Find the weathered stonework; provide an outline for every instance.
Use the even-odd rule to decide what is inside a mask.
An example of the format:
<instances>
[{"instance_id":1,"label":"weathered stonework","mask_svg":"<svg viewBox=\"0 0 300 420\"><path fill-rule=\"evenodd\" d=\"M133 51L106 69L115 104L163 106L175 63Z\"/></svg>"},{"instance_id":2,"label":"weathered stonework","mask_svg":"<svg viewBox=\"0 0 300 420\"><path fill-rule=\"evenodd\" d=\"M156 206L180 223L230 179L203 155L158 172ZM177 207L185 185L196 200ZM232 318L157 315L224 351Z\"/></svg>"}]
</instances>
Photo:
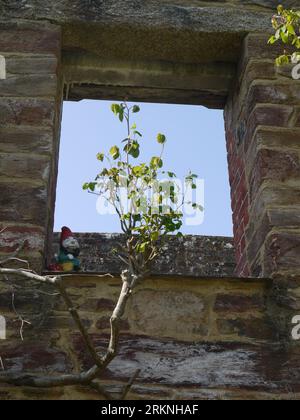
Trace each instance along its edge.
<instances>
[{"instance_id":1,"label":"weathered stonework","mask_svg":"<svg viewBox=\"0 0 300 420\"><path fill-rule=\"evenodd\" d=\"M237 275L273 276L279 273L294 275L300 273L299 254L300 203L299 198L300 174L300 130L296 127L300 94L300 83L291 78L291 67L288 72L274 68L274 57L279 50L266 50L264 35L249 35L245 40L236 85L228 101L225 114L230 176L232 191L233 213L238 267Z\"/></svg>"},{"instance_id":2,"label":"weathered stonework","mask_svg":"<svg viewBox=\"0 0 300 420\"><path fill-rule=\"evenodd\" d=\"M299 354L299 348L288 350L281 346L272 318L267 314L269 296L272 285L270 281L238 279L192 279L181 276L181 278L163 277L146 280L136 291L129 304L122 324L121 353L104 374L105 389L118 397L121 387L138 367L142 370L128 398L141 399L216 399L220 398L245 399L258 399L297 398L300 392L297 374L298 364L292 365ZM19 370L50 371L62 372L89 366L92 362L87 356L80 338L62 301L55 296L33 294L29 305L29 290L16 292L16 304L19 310L33 324L24 331L25 342L21 343L18 338L18 329L12 321L14 316L10 308L10 292L2 289L0 297L0 311L9 318L8 341L1 346L1 355L6 366ZM88 275L78 275L67 279L68 289L94 341L100 349L106 345L109 332L109 317L118 295L121 279L99 278ZM1 387L2 399L11 399L16 397L36 399L74 398L91 399L100 397L84 388L70 388L50 390L23 390Z\"/></svg>"},{"instance_id":3,"label":"weathered stonework","mask_svg":"<svg viewBox=\"0 0 300 420\"><path fill-rule=\"evenodd\" d=\"M153 275L160 275L220 277L233 277L236 268L233 242L232 238L213 237L191 236L188 235L183 238L171 237L164 245L160 257L156 260L151 269ZM82 272L91 272L120 274L124 266L113 252L119 245L125 244L125 240L123 234L114 234L78 233L74 235L79 240L81 247L80 259L82 262ZM59 234L54 234L54 240L52 254L58 253L59 247Z\"/></svg>"},{"instance_id":4,"label":"weathered stonework","mask_svg":"<svg viewBox=\"0 0 300 420\"><path fill-rule=\"evenodd\" d=\"M85 98L196 104L225 109L225 120L234 225L234 246L228 239L189 237L182 241L172 240L166 253L154 268L155 277L147 280L134 295L122 324L122 344L120 356L105 373L105 388L119 397L120 387L137 367L143 368L128 398L141 399L300 399L299 344L291 341L291 319L300 311L300 142L300 83L291 79L291 68L274 69L274 57L279 51L266 45L272 13L279 2L272 0L197 1L193 0L55 0L32 0L12 1L0 0L0 56L5 58L5 80L1 71L0 93L0 229L5 228L0 237L0 257L13 254L22 244L21 254L40 272L44 267L52 235L62 99L77 100ZM21 342L11 306L11 290L1 283L0 310L8 319L8 340L1 344L1 356L7 369L64 372L89 365L82 343L62 303L55 297L40 292L31 284L16 283L15 305L33 324L24 330L25 342ZM120 280L82 274L68 279L71 294L98 348L107 344L108 320L120 287ZM83 251L84 269L119 273L121 267L108 254L112 246L111 238L91 233L79 236ZM0 386L0 399L98 399L99 395L82 387L48 390ZM236 273L240 278L233 278L233 252L236 252ZM299 0L284 2L287 7L299 7Z\"/></svg>"},{"instance_id":5,"label":"weathered stonework","mask_svg":"<svg viewBox=\"0 0 300 420\"><path fill-rule=\"evenodd\" d=\"M43 266L46 244L45 239L52 229L53 223L53 210L55 199L55 182L58 151L61 101L59 73L61 54L61 31L59 27L46 23L8 22L0 24L0 54L6 58L6 79L0 81L0 183L1 187L0 204L0 221L1 229L5 229L1 235L0 255L11 254L23 243L22 254L27 256L40 271Z\"/></svg>"}]
</instances>

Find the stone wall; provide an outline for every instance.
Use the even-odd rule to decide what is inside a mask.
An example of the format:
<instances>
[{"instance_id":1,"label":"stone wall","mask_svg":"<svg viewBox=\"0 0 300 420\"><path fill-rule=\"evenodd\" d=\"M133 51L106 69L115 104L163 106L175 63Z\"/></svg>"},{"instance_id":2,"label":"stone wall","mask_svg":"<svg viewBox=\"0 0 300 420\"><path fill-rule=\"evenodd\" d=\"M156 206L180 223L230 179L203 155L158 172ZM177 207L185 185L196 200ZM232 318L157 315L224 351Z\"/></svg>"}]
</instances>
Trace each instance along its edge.
<instances>
[{"instance_id":1,"label":"stone wall","mask_svg":"<svg viewBox=\"0 0 300 420\"><path fill-rule=\"evenodd\" d=\"M152 266L152 275L163 275L221 277L233 277L236 268L233 242L233 238L192 236L187 235L183 238L171 237L163 246L162 253ZM119 259L112 251L120 245L125 245L124 235L118 234L77 233L75 236L79 241L81 248L80 258L83 272L91 272L119 274L125 267ZM52 256L59 251L59 234L55 234L52 250Z\"/></svg>"},{"instance_id":2,"label":"stone wall","mask_svg":"<svg viewBox=\"0 0 300 420\"><path fill-rule=\"evenodd\" d=\"M201 1L173 0L67 1L25 0L21 1L0 1L0 55L5 58L7 78L0 80L0 226L0 256L12 255L22 244L21 254L39 271L43 270L52 232L57 170L61 105L63 97L78 100L84 98L103 99L107 98L176 103L191 103L225 109L226 130L235 231L234 240L238 275L263 277L257 280L214 278L220 275L232 276L232 244L226 239L190 238L170 246L170 254L163 257L156 273L175 274L164 278L160 276L147 280L133 297L124 320L121 354L104 376L105 388L117 396L135 368L140 366L142 370L129 398L220 399L299 398L299 345L290 342L291 318L300 311L300 283L299 170L300 164L299 83L291 79L290 69L275 69L273 60L277 51L266 45L272 11L278 1L264 0ZM0 313L8 318L8 340L0 346L5 369L44 371L48 373L69 371L89 365L79 337L58 297L29 283L26 288L15 280L15 306L32 324L25 326L23 343L12 309L10 284L0 285ZM68 279L71 294L99 348L107 343L108 319L120 286L120 280L80 275ZM16 389L0 386L0 399L33 398L100 398L85 387L49 390ZM101 261L101 271L120 271L115 261L109 258L110 241L101 236L100 248L94 235L82 235L83 257L88 271ZM298 1L288 1L285 6L298 6ZM272 282L264 280L265 276L274 278ZM189 278L201 275L206 278Z\"/></svg>"},{"instance_id":3,"label":"stone wall","mask_svg":"<svg viewBox=\"0 0 300 420\"><path fill-rule=\"evenodd\" d=\"M239 275L274 276L291 274L295 276L300 273L299 257L300 253L300 197L299 193L300 179L300 135L299 114L300 82L292 79L291 73L292 68L275 68L274 59L281 49L267 49L265 35L249 35L245 40L235 88L230 96L225 112L226 128L233 210L235 243Z\"/></svg>"},{"instance_id":4,"label":"stone wall","mask_svg":"<svg viewBox=\"0 0 300 420\"><path fill-rule=\"evenodd\" d=\"M55 196L60 118L60 103L59 72L61 49L61 28L46 23L10 22L0 24L0 53L6 60L6 79L0 81L0 230L5 229L0 237L0 255L12 254L23 243L23 255L30 259L33 265L40 270L44 264L44 253L48 234L52 231Z\"/></svg>"},{"instance_id":5,"label":"stone wall","mask_svg":"<svg viewBox=\"0 0 300 420\"><path fill-rule=\"evenodd\" d=\"M133 399L288 399L300 397L299 373L299 347L284 347L280 344L278 331L268 310L271 282L259 280L167 278L147 279L136 291L130 302L122 323L121 346L120 354L110 367L105 371L102 382L106 391L112 392L115 397L119 397L122 388L136 369L140 368L141 372L128 398ZM9 318L8 341L1 344L1 354L5 367L18 371L25 370L61 373L89 367L92 363L87 356L80 338L61 299L40 293L22 289L16 292L15 304L19 312L33 324L24 328L24 343L19 338L19 324L12 321L15 317L10 308L10 291L2 289L0 296L0 312ZM66 279L71 296L99 350L107 345L109 330L109 318L120 288L120 279L100 278L88 274ZM84 387L60 388L45 390L28 388L18 389L0 386L0 399L24 398L29 399L98 399L99 395Z\"/></svg>"}]
</instances>

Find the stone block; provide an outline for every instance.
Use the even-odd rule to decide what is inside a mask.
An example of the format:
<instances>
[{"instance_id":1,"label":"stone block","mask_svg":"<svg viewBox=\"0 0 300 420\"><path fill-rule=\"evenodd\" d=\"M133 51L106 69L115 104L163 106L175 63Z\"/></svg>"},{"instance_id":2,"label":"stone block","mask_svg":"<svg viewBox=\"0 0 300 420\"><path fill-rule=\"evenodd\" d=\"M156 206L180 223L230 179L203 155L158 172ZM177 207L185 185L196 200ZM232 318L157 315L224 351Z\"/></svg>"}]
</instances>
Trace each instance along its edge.
<instances>
[{"instance_id":1,"label":"stone block","mask_svg":"<svg viewBox=\"0 0 300 420\"><path fill-rule=\"evenodd\" d=\"M17 53L43 53L41 54L50 53L57 54L59 57L61 38L61 30L59 26L52 25L45 22L38 22L6 20L0 22L0 52Z\"/></svg>"},{"instance_id":2,"label":"stone block","mask_svg":"<svg viewBox=\"0 0 300 420\"><path fill-rule=\"evenodd\" d=\"M27 155L16 153L12 154L0 153L0 177L6 177L11 179L12 181L18 179L30 179L33 181L42 181L46 183L48 182L50 171L50 167L51 163L49 157Z\"/></svg>"},{"instance_id":3,"label":"stone block","mask_svg":"<svg viewBox=\"0 0 300 420\"><path fill-rule=\"evenodd\" d=\"M43 97L56 98L57 94L57 76L52 74L48 75L16 75L11 76L6 79L0 81L0 91L2 97Z\"/></svg>"},{"instance_id":4,"label":"stone block","mask_svg":"<svg viewBox=\"0 0 300 420\"><path fill-rule=\"evenodd\" d=\"M47 187L44 185L36 186L33 182L33 184L18 182L6 182L0 181L0 219L3 223L7 222L24 223L31 223L43 227L47 225L48 208L45 204L47 199Z\"/></svg>"},{"instance_id":5,"label":"stone block","mask_svg":"<svg viewBox=\"0 0 300 420\"><path fill-rule=\"evenodd\" d=\"M55 106L54 100L39 99L29 98L31 99L15 98L0 98L0 143L5 137L5 131L2 131L4 126L8 125L11 126L22 126L23 132L26 136L26 130L24 130L24 126L29 127L35 126L36 127L52 127L54 122ZM10 142L11 138L7 141ZM32 136L35 133L31 133ZM27 141L23 142L27 144Z\"/></svg>"}]
</instances>

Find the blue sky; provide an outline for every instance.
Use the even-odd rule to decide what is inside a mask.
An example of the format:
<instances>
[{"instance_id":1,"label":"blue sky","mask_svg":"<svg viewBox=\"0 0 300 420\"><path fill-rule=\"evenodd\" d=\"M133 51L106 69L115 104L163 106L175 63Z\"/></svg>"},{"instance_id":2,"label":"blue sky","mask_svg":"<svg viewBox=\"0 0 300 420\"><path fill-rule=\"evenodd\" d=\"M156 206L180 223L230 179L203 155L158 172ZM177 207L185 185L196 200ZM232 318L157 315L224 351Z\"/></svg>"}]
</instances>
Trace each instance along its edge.
<instances>
[{"instance_id":1,"label":"blue sky","mask_svg":"<svg viewBox=\"0 0 300 420\"><path fill-rule=\"evenodd\" d=\"M168 138L164 157L165 169L174 171L182 179L190 169L205 181L205 204L204 222L198 226L183 226L182 233L190 234L232 236L232 217L228 176L223 112L198 106L153 104L140 104L141 112L135 116L134 121L143 135L143 152L140 160L145 161L159 153L160 149L156 141L157 132L163 132ZM126 128L116 118L110 109L111 101L92 101L87 100L79 102L64 102L58 180L55 220L55 231L59 231L62 225L67 225L75 232L120 232L117 216L110 215L100 216L96 210L96 197L82 190L82 184L87 181L92 181L99 171L99 163L96 158L97 152L107 152L113 144L118 144L126 137Z\"/></svg>"}]
</instances>

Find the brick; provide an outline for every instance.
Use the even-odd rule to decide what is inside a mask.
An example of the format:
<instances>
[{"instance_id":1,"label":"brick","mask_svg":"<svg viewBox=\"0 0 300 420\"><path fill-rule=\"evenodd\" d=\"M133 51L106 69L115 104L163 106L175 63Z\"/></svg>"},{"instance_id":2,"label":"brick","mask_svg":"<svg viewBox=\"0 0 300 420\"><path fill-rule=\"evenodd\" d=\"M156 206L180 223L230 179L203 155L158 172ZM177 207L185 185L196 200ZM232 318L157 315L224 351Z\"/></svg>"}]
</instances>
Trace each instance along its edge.
<instances>
[{"instance_id":1,"label":"brick","mask_svg":"<svg viewBox=\"0 0 300 420\"><path fill-rule=\"evenodd\" d=\"M280 207L295 206L300 205L300 187L295 185L291 186L279 184L266 183L262 187L257 196L251 203L251 207L250 214L253 221L258 220L254 218L257 217L262 216L267 208L273 207Z\"/></svg>"},{"instance_id":2,"label":"brick","mask_svg":"<svg viewBox=\"0 0 300 420\"><path fill-rule=\"evenodd\" d=\"M258 105L252 112L247 122L247 129L244 140L244 149L246 154L250 144L253 140L253 136L257 127L261 125L263 126L286 127L293 113L293 107L286 106L280 105Z\"/></svg>"},{"instance_id":3,"label":"brick","mask_svg":"<svg viewBox=\"0 0 300 420\"><path fill-rule=\"evenodd\" d=\"M277 127L270 128L264 127L258 129L255 135L253 142L256 147L260 146L262 147L264 146L270 148L282 148L287 150L292 149L299 151L300 149L300 130L291 128L275 128Z\"/></svg>"},{"instance_id":4,"label":"brick","mask_svg":"<svg viewBox=\"0 0 300 420\"><path fill-rule=\"evenodd\" d=\"M248 115L254 109L257 104L286 104L290 105L294 104L298 106L300 98L300 83L296 83L292 79L290 83L274 82L269 83L262 81L256 81L251 85L247 99L247 105L245 109L245 114Z\"/></svg>"},{"instance_id":5,"label":"brick","mask_svg":"<svg viewBox=\"0 0 300 420\"><path fill-rule=\"evenodd\" d=\"M254 167L247 169L251 175L250 182L250 200L253 200L263 182L266 180L278 181L283 182L289 179L299 178L300 183L300 163L299 154L292 152L267 149L260 149L257 153L255 159Z\"/></svg>"},{"instance_id":6,"label":"brick","mask_svg":"<svg viewBox=\"0 0 300 420\"><path fill-rule=\"evenodd\" d=\"M300 229L291 230L287 229L287 231L271 232L266 242L265 249L265 256L264 254L265 262L265 275L271 275L275 272L283 270L295 272L299 269L300 243Z\"/></svg>"},{"instance_id":7,"label":"brick","mask_svg":"<svg viewBox=\"0 0 300 420\"><path fill-rule=\"evenodd\" d=\"M0 142L4 135L3 127L6 125L26 126L52 127L54 121L55 109L56 105L54 100L37 99L7 98L0 98ZM28 140L23 142L28 143ZM24 134L26 135L26 129Z\"/></svg>"}]
</instances>

